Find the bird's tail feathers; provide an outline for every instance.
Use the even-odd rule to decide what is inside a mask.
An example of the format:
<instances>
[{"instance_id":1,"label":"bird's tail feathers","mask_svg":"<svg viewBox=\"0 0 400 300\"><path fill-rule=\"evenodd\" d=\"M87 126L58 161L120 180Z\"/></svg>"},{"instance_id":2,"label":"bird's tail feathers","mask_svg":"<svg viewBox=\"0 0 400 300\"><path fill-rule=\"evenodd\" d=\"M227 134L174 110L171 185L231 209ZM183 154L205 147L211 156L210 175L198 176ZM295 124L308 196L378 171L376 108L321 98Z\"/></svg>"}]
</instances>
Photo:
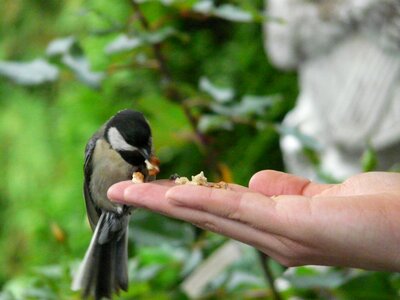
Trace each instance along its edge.
<instances>
[{"instance_id":1,"label":"bird's tail feathers","mask_svg":"<svg viewBox=\"0 0 400 300\"><path fill-rule=\"evenodd\" d=\"M108 213L103 213L100 218L96 226L91 242L83 260L80 265L78 271L75 275L71 287L73 291L81 290L83 299L93 295L95 299L112 298L113 292L118 294L121 289L126 291L128 288L128 272L127 267L128 257L127 253L128 233L127 229L119 239L112 239L105 243L99 244L99 238L103 227L107 226L106 221Z\"/></svg>"}]
</instances>

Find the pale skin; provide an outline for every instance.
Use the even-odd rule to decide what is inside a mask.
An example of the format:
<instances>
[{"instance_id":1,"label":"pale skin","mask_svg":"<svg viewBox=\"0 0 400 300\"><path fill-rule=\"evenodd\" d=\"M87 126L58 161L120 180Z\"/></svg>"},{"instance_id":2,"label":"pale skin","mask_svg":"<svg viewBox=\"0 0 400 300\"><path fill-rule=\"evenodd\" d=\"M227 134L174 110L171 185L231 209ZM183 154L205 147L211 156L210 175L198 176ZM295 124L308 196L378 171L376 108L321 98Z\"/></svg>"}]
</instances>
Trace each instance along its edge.
<instances>
[{"instance_id":1,"label":"pale skin","mask_svg":"<svg viewBox=\"0 0 400 300\"><path fill-rule=\"evenodd\" d=\"M176 185L168 181L157 181L153 183L135 184L128 182L117 183L108 190L108 197L114 201L147 209L192 223L197 226L232 238L253 246L284 265L289 266L296 266L309 264L334 266L355 267L372 270L400 271L400 174L385 172L374 172L357 175L340 184L319 184L285 173L267 170L256 173L251 179L248 188L230 183L228 190L188 185Z\"/></svg>"}]
</instances>

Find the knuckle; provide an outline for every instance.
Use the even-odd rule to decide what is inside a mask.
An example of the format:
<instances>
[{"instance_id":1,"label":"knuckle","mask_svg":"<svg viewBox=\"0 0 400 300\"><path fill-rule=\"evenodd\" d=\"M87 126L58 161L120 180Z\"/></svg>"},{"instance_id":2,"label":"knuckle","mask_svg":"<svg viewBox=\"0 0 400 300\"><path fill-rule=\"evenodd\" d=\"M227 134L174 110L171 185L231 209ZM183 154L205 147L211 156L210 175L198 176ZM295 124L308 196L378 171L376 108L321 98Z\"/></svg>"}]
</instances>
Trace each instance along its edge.
<instances>
[{"instance_id":1,"label":"knuckle","mask_svg":"<svg viewBox=\"0 0 400 300\"><path fill-rule=\"evenodd\" d=\"M232 204L231 208L232 207L231 211L228 212L227 217L232 220L238 221L242 221L244 213L244 203L247 193L241 194L242 193L237 193L233 195Z\"/></svg>"},{"instance_id":2,"label":"knuckle","mask_svg":"<svg viewBox=\"0 0 400 300\"><path fill-rule=\"evenodd\" d=\"M220 233L221 231L220 227L218 226L212 216L207 215L203 217L197 224L199 224L202 229L208 230L213 232Z\"/></svg>"}]
</instances>

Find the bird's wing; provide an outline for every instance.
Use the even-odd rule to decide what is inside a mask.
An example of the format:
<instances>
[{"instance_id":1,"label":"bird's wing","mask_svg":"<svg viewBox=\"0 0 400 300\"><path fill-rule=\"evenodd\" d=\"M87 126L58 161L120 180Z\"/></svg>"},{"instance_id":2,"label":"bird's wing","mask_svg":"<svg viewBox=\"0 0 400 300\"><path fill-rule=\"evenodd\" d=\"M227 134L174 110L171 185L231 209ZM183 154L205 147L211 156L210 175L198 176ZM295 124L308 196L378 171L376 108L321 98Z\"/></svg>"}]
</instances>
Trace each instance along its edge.
<instances>
[{"instance_id":1,"label":"bird's wing","mask_svg":"<svg viewBox=\"0 0 400 300\"><path fill-rule=\"evenodd\" d=\"M87 214L90 225L93 231L94 230L101 214L101 210L96 208L95 204L90 191L90 185L91 175L93 170L92 165L92 158L95 146L98 139L102 136L103 130L98 131L100 132L96 132L88 142L85 149L84 175L84 183L83 188L86 207Z\"/></svg>"}]
</instances>

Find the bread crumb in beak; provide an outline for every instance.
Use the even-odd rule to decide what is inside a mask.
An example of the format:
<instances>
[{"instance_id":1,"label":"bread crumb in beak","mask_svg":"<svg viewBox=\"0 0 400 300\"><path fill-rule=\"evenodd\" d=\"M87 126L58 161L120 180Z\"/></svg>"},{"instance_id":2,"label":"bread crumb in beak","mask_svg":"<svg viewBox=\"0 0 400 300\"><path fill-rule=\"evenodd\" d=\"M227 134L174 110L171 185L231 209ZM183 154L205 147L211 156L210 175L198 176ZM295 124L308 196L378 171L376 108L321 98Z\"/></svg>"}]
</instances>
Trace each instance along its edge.
<instances>
[{"instance_id":1,"label":"bread crumb in beak","mask_svg":"<svg viewBox=\"0 0 400 300\"><path fill-rule=\"evenodd\" d=\"M144 175L140 172L134 172L132 176L132 182L135 183L143 183L144 181Z\"/></svg>"},{"instance_id":2,"label":"bread crumb in beak","mask_svg":"<svg viewBox=\"0 0 400 300\"><path fill-rule=\"evenodd\" d=\"M149 160L145 160L146 167L149 173L149 176L156 176L160 171L159 166L160 162L158 158L156 156L152 155Z\"/></svg>"}]
</instances>

